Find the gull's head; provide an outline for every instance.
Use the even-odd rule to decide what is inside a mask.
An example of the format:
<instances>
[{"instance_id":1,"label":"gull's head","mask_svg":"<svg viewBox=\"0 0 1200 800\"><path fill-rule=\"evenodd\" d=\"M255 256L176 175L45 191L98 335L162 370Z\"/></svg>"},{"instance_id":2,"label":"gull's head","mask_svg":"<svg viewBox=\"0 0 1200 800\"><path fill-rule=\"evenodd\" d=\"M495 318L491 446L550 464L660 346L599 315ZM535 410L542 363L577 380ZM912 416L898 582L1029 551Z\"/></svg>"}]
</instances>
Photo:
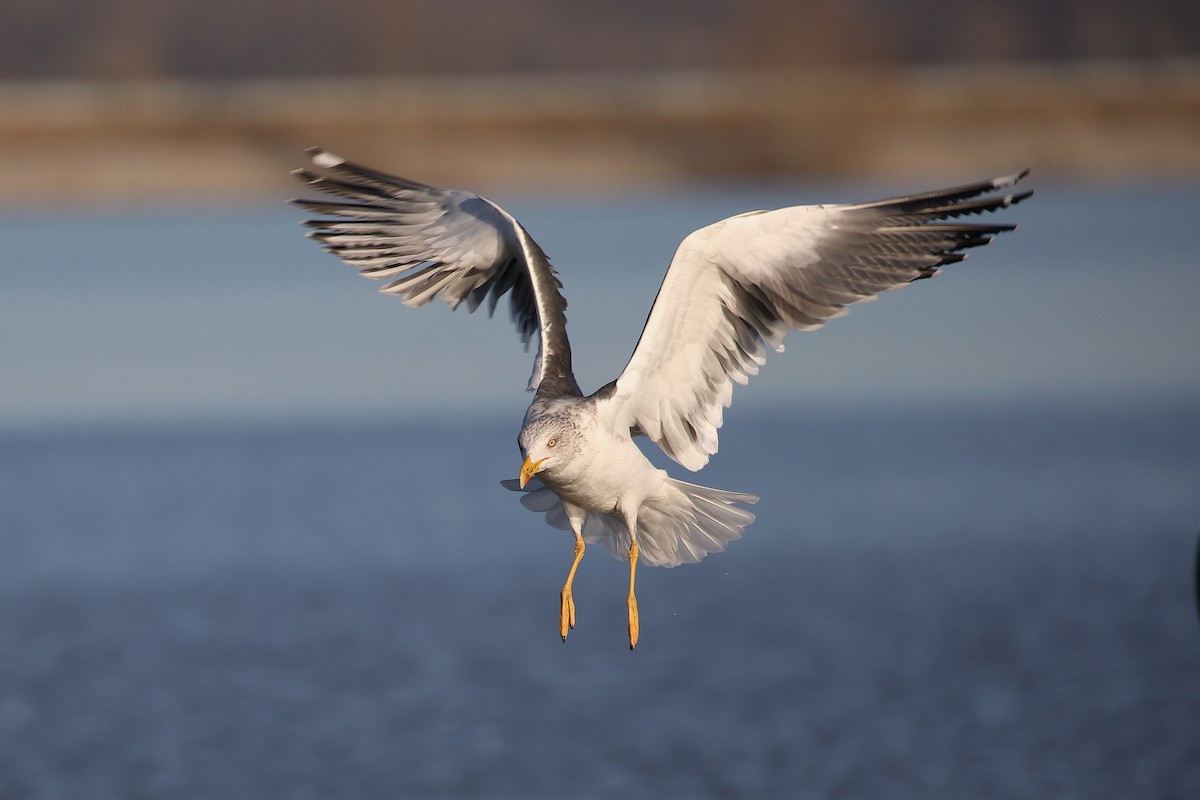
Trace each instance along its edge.
<instances>
[{"instance_id":1,"label":"gull's head","mask_svg":"<svg viewBox=\"0 0 1200 800\"><path fill-rule=\"evenodd\" d=\"M566 462L577 445L574 433L575 429L570 420L559 416L548 416L527 423L520 432L518 443L524 459L519 476L519 483L522 489L535 474L546 471L552 471L558 466Z\"/></svg>"}]
</instances>

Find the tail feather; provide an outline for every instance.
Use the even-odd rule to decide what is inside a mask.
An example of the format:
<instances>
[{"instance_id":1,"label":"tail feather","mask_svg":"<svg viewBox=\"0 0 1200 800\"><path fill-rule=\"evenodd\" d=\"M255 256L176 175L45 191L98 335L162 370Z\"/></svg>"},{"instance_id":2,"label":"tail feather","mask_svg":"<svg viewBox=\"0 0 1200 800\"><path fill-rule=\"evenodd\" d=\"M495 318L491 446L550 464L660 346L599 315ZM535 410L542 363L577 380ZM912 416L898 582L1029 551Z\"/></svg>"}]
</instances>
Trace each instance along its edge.
<instances>
[{"instance_id":1,"label":"tail feather","mask_svg":"<svg viewBox=\"0 0 1200 800\"><path fill-rule=\"evenodd\" d=\"M685 563L697 563L710 553L723 551L731 541L741 538L746 527L755 520L755 515L737 504L752 504L758 501L756 496L692 484L674 479L668 479L667 501L663 502L652 501L644 505L639 515L639 550L646 562L653 565L670 567Z\"/></svg>"}]
</instances>

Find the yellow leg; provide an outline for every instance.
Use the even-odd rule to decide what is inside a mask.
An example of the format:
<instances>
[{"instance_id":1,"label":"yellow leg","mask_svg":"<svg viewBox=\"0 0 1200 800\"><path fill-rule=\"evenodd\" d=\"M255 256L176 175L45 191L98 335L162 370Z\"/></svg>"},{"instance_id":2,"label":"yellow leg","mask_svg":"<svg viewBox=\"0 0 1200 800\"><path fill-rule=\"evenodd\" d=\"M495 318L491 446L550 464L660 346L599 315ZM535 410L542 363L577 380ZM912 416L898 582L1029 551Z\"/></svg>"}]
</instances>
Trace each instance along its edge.
<instances>
[{"instance_id":1,"label":"yellow leg","mask_svg":"<svg viewBox=\"0 0 1200 800\"><path fill-rule=\"evenodd\" d=\"M638 556L638 546L636 540L633 540L628 554L630 565L629 592L627 600L629 640L631 651L636 646L639 635L639 620L637 604L635 594L635 578Z\"/></svg>"},{"instance_id":2,"label":"yellow leg","mask_svg":"<svg viewBox=\"0 0 1200 800\"><path fill-rule=\"evenodd\" d=\"M585 550L585 544L581 536L577 535L574 550L574 559L566 580L560 595L560 635L564 643L569 630L574 628L576 620L572 589L573 580Z\"/></svg>"}]
</instances>

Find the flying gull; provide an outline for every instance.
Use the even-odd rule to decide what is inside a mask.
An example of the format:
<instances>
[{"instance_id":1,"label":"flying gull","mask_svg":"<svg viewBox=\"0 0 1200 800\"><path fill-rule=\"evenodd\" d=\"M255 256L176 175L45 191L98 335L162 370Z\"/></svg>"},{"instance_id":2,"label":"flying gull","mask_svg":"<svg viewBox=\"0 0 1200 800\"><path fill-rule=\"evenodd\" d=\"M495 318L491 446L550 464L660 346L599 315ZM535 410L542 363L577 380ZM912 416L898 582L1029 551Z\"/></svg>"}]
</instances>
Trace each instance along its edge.
<instances>
[{"instance_id":1,"label":"flying gull","mask_svg":"<svg viewBox=\"0 0 1200 800\"><path fill-rule=\"evenodd\" d=\"M857 204L799 206L739 214L688 234L673 257L635 350L619 377L586 396L573 375L562 285L544 252L516 219L490 200L469 192L431 187L359 165L320 149L311 149L311 166L294 173L309 185L341 200L295 200L295 204L327 218L309 221L310 236L365 277L391 281L380 289L417 308L439 298L453 308L487 306L490 314L506 292L520 337L527 346L536 336L539 346L528 388L536 392L517 439L524 460L517 480L502 482L551 525L574 533L574 558L560 595L559 633L564 640L577 621L571 587L587 543L602 543L616 558L629 560L628 633L631 650L639 638L639 617L634 588L638 562L667 567L697 562L741 536L755 516L743 507L759 500L752 495L700 486L671 478L647 459L633 439L642 434L687 470L700 470L717 450L723 409L731 405L733 383L745 384L764 362L768 346L780 352L790 329L811 330L847 312L847 306L937 274L942 266L964 260L968 248L984 245L1016 225L959 221L1011 206L1032 194L1008 192L1028 171L944 190Z\"/></svg>"}]
</instances>

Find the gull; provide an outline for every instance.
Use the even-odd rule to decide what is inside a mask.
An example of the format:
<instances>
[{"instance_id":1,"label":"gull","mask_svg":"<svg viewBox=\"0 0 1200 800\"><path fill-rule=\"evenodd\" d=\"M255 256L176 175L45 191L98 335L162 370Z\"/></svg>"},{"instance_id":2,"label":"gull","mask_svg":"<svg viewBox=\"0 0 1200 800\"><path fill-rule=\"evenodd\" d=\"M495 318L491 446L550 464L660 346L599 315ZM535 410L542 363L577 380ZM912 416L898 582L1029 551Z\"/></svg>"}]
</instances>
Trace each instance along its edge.
<instances>
[{"instance_id":1,"label":"gull","mask_svg":"<svg viewBox=\"0 0 1200 800\"><path fill-rule=\"evenodd\" d=\"M574 533L574 556L560 595L559 634L564 642L577 621L572 586L587 543L602 543L615 558L628 560L628 642L634 649L641 629L634 584L638 562L667 567L697 562L741 537L755 516L743 506L758 502L754 495L694 485L674 478L652 464L634 440L643 435L684 468L697 472L717 450L724 409L731 405L733 383L743 384L763 366L768 347L781 352L789 330L812 330L847 312L847 306L932 276L1016 225L959 221L1012 206L1033 194L1008 192L1029 170L952 188L856 204L805 205L739 214L694 231L678 246L629 362L616 379L585 396L574 377L561 282L547 257L522 224L494 202L471 192L433 187L363 166L314 147L309 167L293 173L311 187L339 199L291 201L324 218L307 221L310 237L365 277L390 281L379 290L417 308L439 298L453 310L463 305L471 312L486 304L490 315L506 292L519 337L527 347L536 336L538 347L528 388L535 392L517 439L523 460L517 480L501 482L552 526Z\"/></svg>"}]
</instances>

